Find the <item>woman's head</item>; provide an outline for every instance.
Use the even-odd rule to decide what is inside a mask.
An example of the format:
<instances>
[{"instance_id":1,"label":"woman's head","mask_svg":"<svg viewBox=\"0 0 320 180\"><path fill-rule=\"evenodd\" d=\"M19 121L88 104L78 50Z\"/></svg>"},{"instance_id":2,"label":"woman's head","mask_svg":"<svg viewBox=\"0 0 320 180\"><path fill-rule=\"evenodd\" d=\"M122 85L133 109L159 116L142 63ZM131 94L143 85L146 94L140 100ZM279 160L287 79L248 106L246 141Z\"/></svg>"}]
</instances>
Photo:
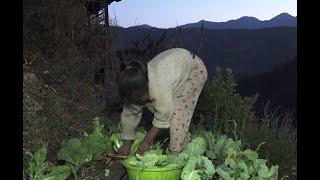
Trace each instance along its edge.
<instances>
[{"instance_id":1,"label":"woman's head","mask_svg":"<svg viewBox=\"0 0 320 180\"><path fill-rule=\"evenodd\" d=\"M138 60L132 60L127 64L126 69L122 71L119 82L119 92L120 96L124 101L125 105L134 104L144 105L149 99L148 92L148 76L147 69L146 65L142 62Z\"/></svg>"}]
</instances>

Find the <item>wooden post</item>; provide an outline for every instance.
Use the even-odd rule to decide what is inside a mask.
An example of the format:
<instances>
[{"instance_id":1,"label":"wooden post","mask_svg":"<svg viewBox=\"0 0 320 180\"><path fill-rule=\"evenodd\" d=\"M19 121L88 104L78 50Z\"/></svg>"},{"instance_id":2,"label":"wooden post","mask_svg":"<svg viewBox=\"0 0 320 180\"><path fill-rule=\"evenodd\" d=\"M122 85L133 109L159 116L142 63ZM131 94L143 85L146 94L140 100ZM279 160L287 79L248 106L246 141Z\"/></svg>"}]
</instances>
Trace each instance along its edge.
<instances>
[{"instance_id":1,"label":"wooden post","mask_svg":"<svg viewBox=\"0 0 320 180\"><path fill-rule=\"evenodd\" d=\"M106 40L105 42L107 51L106 62L105 70L106 84L106 89L110 84L111 78L110 74L111 74L112 67L111 50L111 39L110 32L109 19L108 8L109 2L104 1L104 20L106 36Z\"/></svg>"}]
</instances>

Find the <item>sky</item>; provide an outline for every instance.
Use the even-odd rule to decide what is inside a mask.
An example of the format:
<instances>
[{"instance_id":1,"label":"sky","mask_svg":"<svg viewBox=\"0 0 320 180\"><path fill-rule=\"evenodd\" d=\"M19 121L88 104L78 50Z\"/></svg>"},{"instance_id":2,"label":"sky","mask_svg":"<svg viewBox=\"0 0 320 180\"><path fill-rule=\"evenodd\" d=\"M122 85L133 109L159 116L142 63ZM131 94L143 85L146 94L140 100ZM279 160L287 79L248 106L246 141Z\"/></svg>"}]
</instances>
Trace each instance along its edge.
<instances>
[{"instance_id":1,"label":"sky","mask_svg":"<svg viewBox=\"0 0 320 180\"><path fill-rule=\"evenodd\" d=\"M293 16L297 16L297 0L122 0L119 2L113 2L109 7L109 17L114 20L116 16L116 21L119 26L126 27L145 24L160 28L176 27L178 25L197 22L201 20L219 22L223 22L234 19L237 19L243 16L252 16L262 20L268 20L281 13L286 12Z\"/></svg>"}]
</instances>

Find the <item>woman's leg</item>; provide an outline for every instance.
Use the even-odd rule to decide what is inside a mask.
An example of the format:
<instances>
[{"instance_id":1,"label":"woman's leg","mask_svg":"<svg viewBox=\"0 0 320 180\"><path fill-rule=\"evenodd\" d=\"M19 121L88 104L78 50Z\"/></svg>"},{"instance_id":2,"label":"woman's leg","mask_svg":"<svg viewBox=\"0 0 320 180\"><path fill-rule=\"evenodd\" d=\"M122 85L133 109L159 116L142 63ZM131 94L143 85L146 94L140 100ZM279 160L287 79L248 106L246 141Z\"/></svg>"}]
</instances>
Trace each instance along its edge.
<instances>
[{"instance_id":1,"label":"woman's leg","mask_svg":"<svg viewBox=\"0 0 320 180\"><path fill-rule=\"evenodd\" d=\"M170 151L175 152L180 152L184 149L187 144L191 139L191 135L189 131L190 124L191 120L198 98L205 83L207 79L207 72L206 68L201 59L196 56L194 59L194 63L193 68L187 80L182 88L182 92L176 97L174 97L174 106L175 104L174 114L170 122Z\"/></svg>"}]
</instances>

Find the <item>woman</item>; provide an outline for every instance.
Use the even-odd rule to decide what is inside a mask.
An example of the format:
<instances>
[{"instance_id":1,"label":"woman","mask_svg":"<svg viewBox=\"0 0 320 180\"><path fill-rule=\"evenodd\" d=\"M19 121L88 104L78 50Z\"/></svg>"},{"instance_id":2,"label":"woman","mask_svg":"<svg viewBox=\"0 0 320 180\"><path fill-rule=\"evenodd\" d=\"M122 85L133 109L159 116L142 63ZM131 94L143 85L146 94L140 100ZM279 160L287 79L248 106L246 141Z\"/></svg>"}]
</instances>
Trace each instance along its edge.
<instances>
[{"instance_id":1,"label":"woman","mask_svg":"<svg viewBox=\"0 0 320 180\"><path fill-rule=\"evenodd\" d=\"M120 96L124 99L125 103L121 116L121 138L124 142L119 151L119 155L128 155L135 135L135 130L139 123L141 118L143 105L145 106L154 114L153 125L139 146L137 153L141 155L149 148L151 142L157 135L161 129L170 128L170 144L169 149L171 154L179 154L190 140L189 126L198 98L207 79L207 70L202 60L198 57L185 49L177 48L173 48L159 54L155 57L145 66L142 62L134 60L130 62L120 76L119 89Z\"/></svg>"}]
</instances>

